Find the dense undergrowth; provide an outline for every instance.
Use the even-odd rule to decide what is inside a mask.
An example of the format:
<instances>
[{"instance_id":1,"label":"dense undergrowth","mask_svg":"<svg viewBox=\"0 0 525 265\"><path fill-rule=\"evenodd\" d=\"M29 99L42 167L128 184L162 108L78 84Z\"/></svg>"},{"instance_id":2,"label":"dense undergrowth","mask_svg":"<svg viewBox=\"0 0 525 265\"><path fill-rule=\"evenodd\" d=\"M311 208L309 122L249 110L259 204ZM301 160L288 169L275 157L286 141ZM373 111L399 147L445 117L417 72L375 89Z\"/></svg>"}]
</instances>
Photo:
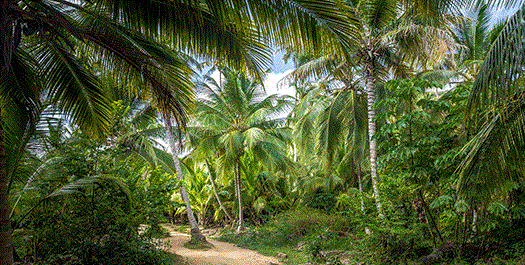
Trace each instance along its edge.
<instances>
[{"instance_id":1,"label":"dense undergrowth","mask_svg":"<svg viewBox=\"0 0 525 265\"><path fill-rule=\"evenodd\" d=\"M253 227L242 233L234 233L224 230L220 239L247 248L255 250L267 255L278 256L279 252L286 254L286 258L280 259L287 264L302 264L306 263L321 264L480 264L525 264L525 240L523 228L521 224L496 230L491 233L472 237L464 243L446 240L442 243L438 241L436 248L431 239L426 238L426 228L416 223L410 224L399 219L395 220L381 219L371 221L360 216L351 216L340 213L328 213L315 209L305 207L282 213L264 225ZM366 234L364 227L370 229L370 234Z\"/></svg>"},{"instance_id":2,"label":"dense undergrowth","mask_svg":"<svg viewBox=\"0 0 525 265\"><path fill-rule=\"evenodd\" d=\"M50 148L53 154L52 163L48 162L46 169L14 187L20 189L17 209L13 212L15 259L22 264L116 264L173 264L173 257L155 238L165 236L166 232L157 223L165 221L163 215L169 204L169 193L177 185L172 185L170 178L157 169L152 169L136 162L119 151L99 148L97 142L84 138L77 138L71 141L63 141L57 138ZM143 178L144 172L148 172L148 179Z\"/></svg>"}]
</instances>

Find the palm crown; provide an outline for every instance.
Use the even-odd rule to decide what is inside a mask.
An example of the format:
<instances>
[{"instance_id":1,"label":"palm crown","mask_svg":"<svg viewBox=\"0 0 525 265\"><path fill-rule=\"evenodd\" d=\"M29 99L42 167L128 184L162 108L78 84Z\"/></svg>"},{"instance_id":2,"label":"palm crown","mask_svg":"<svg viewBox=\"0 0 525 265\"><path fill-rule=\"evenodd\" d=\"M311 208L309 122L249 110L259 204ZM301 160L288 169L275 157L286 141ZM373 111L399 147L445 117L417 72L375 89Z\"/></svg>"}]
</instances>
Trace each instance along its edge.
<instances>
[{"instance_id":1,"label":"palm crown","mask_svg":"<svg viewBox=\"0 0 525 265\"><path fill-rule=\"evenodd\" d=\"M228 70L222 70L226 80L220 85L211 79L207 79L212 85L202 84L202 97L197 104L196 117L196 126L190 130L190 137L192 144L196 148L193 152L196 156L217 154L223 172L233 171L236 194L238 198L239 214L239 230L243 230L241 189L240 175L241 171L241 157L248 153L267 166L280 170L290 170L294 165L285 155L286 144L289 139L288 131L280 126L284 124L283 112L290 107L291 102L287 96L272 95L265 97L265 93L259 84L255 81L248 79L241 74L236 74Z\"/></svg>"}]
</instances>

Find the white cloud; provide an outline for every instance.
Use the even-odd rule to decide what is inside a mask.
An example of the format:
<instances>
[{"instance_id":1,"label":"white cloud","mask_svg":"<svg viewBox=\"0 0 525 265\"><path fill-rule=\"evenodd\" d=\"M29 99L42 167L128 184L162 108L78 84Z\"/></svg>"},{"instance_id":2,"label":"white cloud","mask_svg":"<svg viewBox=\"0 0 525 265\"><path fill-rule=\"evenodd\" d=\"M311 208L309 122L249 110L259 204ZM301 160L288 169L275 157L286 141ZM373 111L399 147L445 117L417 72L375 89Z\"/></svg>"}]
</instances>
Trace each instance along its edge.
<instances>
[{"instance_id":1,"label":"white cloud","mask_svg":"<svg viewBox=\"0 0 525 265\"><path fill-rule=\"evenodd\" d=\"M282 73L269 73L264 81L264 85L266 90L267 95L277 94L294 96L295 95L295 91L293 87L283 85L279 86L277 85L280 80L293 71L294 70L290 69Z\"/></svg>"},{"instance_id":2,"label":"white cloud","mask_svg":"<svg viewBox=\"0 0 525 265\"><path fill-rule=\"evenodd\" d=\"M211 76L217 83L218 84L220 84L220 78L224 78L224 77L220 72L216 70L216 71L213 72Z\"/></svg>"},{"instance_id":3,"label":"white cloud","mask_svg":"<svg viewBox=\"0 0 525 265\"><path fill-rule=\"evenodd\" d=\"M295 96L295 88L285 85L278 85L279 81L294 70L290 69L286 71L281 73L276 73L272 72L267 75L264 81L264 87L266 91L267 95L271 95L275 94ZM220 85L220 79L221 75L219 71L214 71L210 76Z\"/></svg>"}]
</instances>

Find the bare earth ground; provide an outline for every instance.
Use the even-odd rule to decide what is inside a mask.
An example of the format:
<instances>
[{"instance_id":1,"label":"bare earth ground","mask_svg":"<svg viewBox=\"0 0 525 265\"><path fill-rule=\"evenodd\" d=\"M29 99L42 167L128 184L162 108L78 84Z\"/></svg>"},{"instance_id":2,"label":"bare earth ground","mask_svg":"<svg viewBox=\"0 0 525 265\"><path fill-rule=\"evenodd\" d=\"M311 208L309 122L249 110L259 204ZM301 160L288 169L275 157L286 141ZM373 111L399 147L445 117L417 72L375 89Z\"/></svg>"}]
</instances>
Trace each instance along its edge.
<instances>
[{"instance_id":1,"label":"bare earth ground","mask_svg":"<svg viewBox=\"0 0 525 265\"><path fill-rule=\"evenodd\" d=\"M165 241L169 241L170 252L174 253L179 256L179 263L186 265L276 265L281 264L277 258L264 256L254 251L240 248L232 244L218 241L207 237L208 242L214 245L213 248L206 250L195 250L186 248L182 245L189 241L190 237L189 235L175 231L171 225L167 224L161 225L170 232L170 236L162 240Z\"/></svg>"}]
</instances>

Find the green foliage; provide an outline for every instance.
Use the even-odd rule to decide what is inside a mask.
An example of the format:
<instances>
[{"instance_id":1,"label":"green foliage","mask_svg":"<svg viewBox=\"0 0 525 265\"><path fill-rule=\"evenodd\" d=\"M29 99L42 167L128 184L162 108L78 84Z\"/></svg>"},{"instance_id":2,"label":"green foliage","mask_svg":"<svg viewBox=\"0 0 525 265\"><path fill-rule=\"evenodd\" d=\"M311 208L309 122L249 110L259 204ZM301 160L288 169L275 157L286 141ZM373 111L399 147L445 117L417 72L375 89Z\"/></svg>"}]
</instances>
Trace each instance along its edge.
<instances>
[{"instance_id":1,"label":"green foliage","mask_svg":"<svg viewBox=\"0 0 525 265\"><path fill-rule=\"evenodd\" d=\"M327 192L322 188L318 188L312 192L306 194L303 199L303 204L309 207L320 210L328 211L332 210L335 206L337 201L336 197L333 193Z\"/></svg>"},{"instance_id":2,"label":"green foliage","mask_svg":"<svg viewBox=\"0 0 525 265\"><path fill-rule=\"evenodd\" d=\"M128 184L133 193L133 199L140 207L134 210L144 216L147 220L148 225L155 227L160 222L166 221L164 215L172 204L171 200L171 196L178 188L180 184L180 181L168 174L161 172L163 171L159 168L152 170L147 170L144 172L137 172L128 178Z\"/></svg>"},{"instance_id":3,"label":"green foliage","mask_svg":"<svg viewBox=\"0 0 525 265\"><path fill-rule=\"evenodd\" d=\"M380 143L379 148L384 154L380 156L379 164L384 174L398 174L410 183L421 185L434 181L441 175L440 169L448 169L451 165L438 164L439 168L435 167L438 159L443 163L441 155L456 147L454 143L458 124L449 124L454 117L448 113L453 104L450 99L440 100L425 92L432 88L439 88L440 84L418 79L390 81L387 85L391 95L377 104L385 110L379 117L387 122L382 126L377 135Z\"/></svg>"},{"instance_id":4,"label":"green foliage","mask_svg":"<svg viewBox=\"0 0 525 265\"><path fill-rule=\"evenodd\" d=\"M306 251L310 259L310 261L316 263L321 261L321 254L322 248L319 240L314 240L307 245Z\"/></svg>"},{"instance_id":5,"label":"green foliage","mask_svg":"<svg viewBox=\"0 0 525 265\"><path fill-rule=\"evenodd\" d=\"M246 244L253 243L276 246L281 246L297 244L302 239L309 237L315 237L327 231L331 231L335 233L350 231L352 228L348 226L347 220L343 216L336 214L327 214L311 208L299 208L299 209L287 211L277 215L274 219L263 226L246 234L227 234L222 237L226 240L241 240Z\"/></svg>"},{"instance_id":6,"label":"green foliage","mask_svg":"<svg viewBox=\"0 0 525 265\"><path fill-rule=\"evenodd\" d=\"M369 249L373 252L369 257L371 261L378 263L376 264L399 263L405 264L411 261L416 260L423 256L431 254L433 246L432 242L427 239L423 236L424 232L424 226L415 222L408 222L402 219L393 218L390 220L379 221L374 228L371 236L365 238L360 242L364 248Z\"/></svg>"},{"instance_id":7,"label":"green foliage","mask_svg":"<svg viewBox=\"0 0 525 265\"><path fill-rule=\"evenodd\" d=\"M159 245L151 241L149 237L163 234L156 223L161 220L163 211L168 204L172 189L178 185L165 175L161 174L159 169L151 170L127 156L122 156L121 150L104 148L101 143L84 137L76 132L66 140L58 132L60 128L56 130L58 138L51 141L44 151L42 160L55 161L47 165L47 170L32 175L23 183L15 182L14 189L20 191L20 199L12 217L17 229L14 234L15 244L18 255L25 258L30 257L40 264L170 264L171 258L166 252L159 250ZM144 234L139 235L138 231L141 224L150 224Z\"/></svg>"}]
</instances>

